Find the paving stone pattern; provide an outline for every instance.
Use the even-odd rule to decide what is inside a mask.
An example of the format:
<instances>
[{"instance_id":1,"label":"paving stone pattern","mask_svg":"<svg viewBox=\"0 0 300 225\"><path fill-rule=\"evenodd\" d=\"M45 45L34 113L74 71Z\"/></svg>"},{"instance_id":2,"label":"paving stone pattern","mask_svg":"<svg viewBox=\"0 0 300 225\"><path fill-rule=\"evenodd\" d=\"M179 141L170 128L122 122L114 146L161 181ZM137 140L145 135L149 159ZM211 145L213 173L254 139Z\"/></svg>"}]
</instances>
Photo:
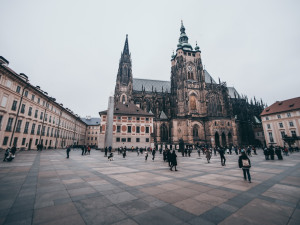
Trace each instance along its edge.
<instances>
[{"instance_id":1,"label":"paving stone pattern","mask_svg":"<svg viewBox=\"0 0 300 225\"><path fill-rule=\"evenodd\" d=\"M300 224L300 153L294 153L280 161L265 161L261 149L256 156L251 157L252 166L251 170L252 184L244 181L241 169L238 168L236 155L226 155L227 160L225 168L221 165L219 156L213 156L209 165L203 155L199 158L197 153L192 153L192 157L183 157L178 153L178 172L170 171L167 164L162 159L162 155L158 153L154 161L149 157L146 162L143 155L137 156L136 152L128 152L125 159L115 153L114 161L107 161L102 151L91 150L91 155L82 156L80 150L73 149L70 153L71 158L67 159L65 150L24 151L18 152L13 162L0 162L0 224L10 225L31 224L65 224L77 225L86 224L149 224L153 225L186 224L221 224L226 225L239 224ZM3 150L0 154L4 155Z\"/></svg>"}]
</instances>

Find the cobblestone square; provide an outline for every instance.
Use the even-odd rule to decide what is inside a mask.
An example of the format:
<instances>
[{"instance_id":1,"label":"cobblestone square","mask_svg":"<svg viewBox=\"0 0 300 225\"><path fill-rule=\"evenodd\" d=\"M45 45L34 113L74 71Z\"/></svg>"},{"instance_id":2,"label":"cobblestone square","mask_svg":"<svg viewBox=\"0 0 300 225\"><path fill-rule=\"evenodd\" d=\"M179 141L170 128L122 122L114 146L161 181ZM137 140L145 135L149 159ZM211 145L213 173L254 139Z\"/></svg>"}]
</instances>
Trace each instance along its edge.
<instances>
[{"instance_id":1,"label":"cobblestone square","mask_svg":"<svg viewBox=\"0 0 300 225\"><path fill-rule=\"evenodd\" d=\"M154 162L150 156L146 162L143 155L128 151L125 159L115 151L114 161L108 161L103 152L92 150L90 155L81 156L81 150L74 149L69 153L71 158L67 159L65 150L24 151L17 152L16 157L12 162L1 162L0 167L0 224L73 224L214 224L300 224L300 153L296 152L286 157L281 161L265 161L262 150L258 150L258 154L251 157L252 169L251 167L252 184L244 181L241 169L238 168L238 155L226 155L227 161L225 167L221 166L219 155L213 156L209 165L203 155L199 158L197 153L193 152L191 157L183 157L178 152L178 172L170 171L167 163L162 161L162 154L157 153ZM0 154L4 155L3 150Z\"/></svg>"}]
</instances>

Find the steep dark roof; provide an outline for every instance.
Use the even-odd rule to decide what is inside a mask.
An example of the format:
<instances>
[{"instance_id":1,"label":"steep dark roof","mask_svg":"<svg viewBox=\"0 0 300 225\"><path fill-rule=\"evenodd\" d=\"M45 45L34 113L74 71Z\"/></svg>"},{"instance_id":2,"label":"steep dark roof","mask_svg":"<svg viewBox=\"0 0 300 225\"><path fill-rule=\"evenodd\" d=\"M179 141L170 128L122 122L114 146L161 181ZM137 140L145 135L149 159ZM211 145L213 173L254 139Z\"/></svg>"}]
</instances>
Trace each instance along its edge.
<instances>
[{"instance_id":1,"label":"steep dark roof","mask_svg":"<svg viewBox=\"0 0 300 225\"><path fill-rule=\"evenodd\" d=\"M239 94L234 87L227 87L228 89L228 93L231 99L232 98L236 98L240 97Z\"/></svg>"},{"instance_id":2,"label":"steep dark roof","mask_svg":"<svg viewBox=\"0 0 300 225\"><path fill-rule=\"evenodd\" d=\"M146 92L150 92L155 91L159 93L165 92L170 93L171 87L171 82L169 81L153 80L147 79L133 78L133 91L142 91L144 88ZM213 79L209 73L205 70L204 69L205 81L207 83L211 83L216 84L215 80ZM228 90L230 98L235 98L234 92L235 93L237 98L240 96L234 87L228 87Z\"/></svg>"},{"instance_id":3,"label":"steep dark roof","mask_svg":"<svg viewBox=\"0 0 300 225\"><path fill-rule=\"evenodd\" d=\"M100 125L100 123L101 119L99 118L81 118L81 120L89 126L94 125Z\"/></svg>"},{"instance_id":4,"label":"steep dark roof","mask_svg":"<svg viewBox=\"0 0 300 225\"><path fill-rule=\"evenodd\" d=\"M213 84L216 84L215 80L214 80L210 74L205 70L204 71L205 79L205 83L211 83L211 80Z\"/></svg>"},{"instance_id":5,"label":"steep dark roof","mask_svg":"<svg viewBox=\"0 0 300 225\"><path fill-rule=\"evenodd\" d=\"M150 92L155 91L159 93L165 92L170 93L171 87L171 82L169 81L153 80L149 79L145 79L133 78L133 91L142 91L144 88L146 92ZM204 69L205 81L207 83L211 83L216 84L215 80L213 79L209 73L205 70Z\"/></svg>"},{"instance_id":6,"label":"steep dark roof","mask_svg":"<svg viewBox=\"0 0 300 225\"><path fill-rule=\"evenodd\" d=\"M125 115L132 115L149 116L154 116L153 113L150 113L146 112L132 103L127 103L123 104L119 102L114 105L114 114ZM100 115L105 114L107 114L107 110L99 112Z\"/></svg>"},{"instance_id":7,"label":"steep dark roof","mask_svg":"<svg viewBox=\"0 0 300 225\"><path fill-rule=\"evenodd\" d=\"M165 81L155 80L145 79L133 78L133 91L142 91L144 88L146 92L150 92L154 91L159 92L166 92L170 93L171 86L171 82L169 81ZM152 88L153 86L153 90Z\"/></svg>"},{"instance_id":8,"label":"steep dark roof","mask_svg":"<svg viewBox=\"0 0 300 225\"><path fill-rule=\"evenodd\" d=\"M297 98L294 98L282 101L277 101L269 107L265 108L261 114L261 116L277 113L291 111L300 109L300 97L295 97Z\"/></svg>"}]
</instances>

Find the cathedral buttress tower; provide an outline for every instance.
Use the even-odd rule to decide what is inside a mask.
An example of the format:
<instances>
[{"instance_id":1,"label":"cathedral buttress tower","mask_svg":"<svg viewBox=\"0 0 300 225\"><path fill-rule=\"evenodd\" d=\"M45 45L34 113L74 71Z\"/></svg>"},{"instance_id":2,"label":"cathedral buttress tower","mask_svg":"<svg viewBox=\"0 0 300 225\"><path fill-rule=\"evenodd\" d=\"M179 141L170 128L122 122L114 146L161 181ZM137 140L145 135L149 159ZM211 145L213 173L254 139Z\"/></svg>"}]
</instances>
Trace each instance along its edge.
<instances>
[{"instance_id":1,"label":"cathedral buttress tower","mask_svg":"<svg viewBox=\"0 0 300 225\"><path fill-rule=\"evenodd\" d=\"M183 117L188 115L199 116L204 115L204 95L203 91L205 87L205 80L201 58L201 53L200 49L197 44L194 51L192 47L188 42L188 37L185 32L185 28L181 22L180 35L179 42L177 46L176 54L172 56L171 63L172 64L171 71L171 91L173 102L173 112L176 114L173 116Z\"/></svg>"},{"instance_id":2,"label":"cathedral buttress tower","mask_svg":"<svg viewBox=\"0 0 300 225\"><path fill-rule=\"evenodd\" d=\"M119 67L116 81L115 92L115 103L120 102L124 103L129 102L131 101L132 97L132 82L133 84L132 77L132 71L131 54L129 53L128 36L126 34L126 38L123 51L121 54L121 57L119 63Z\"/></svg>"}]
</instances>

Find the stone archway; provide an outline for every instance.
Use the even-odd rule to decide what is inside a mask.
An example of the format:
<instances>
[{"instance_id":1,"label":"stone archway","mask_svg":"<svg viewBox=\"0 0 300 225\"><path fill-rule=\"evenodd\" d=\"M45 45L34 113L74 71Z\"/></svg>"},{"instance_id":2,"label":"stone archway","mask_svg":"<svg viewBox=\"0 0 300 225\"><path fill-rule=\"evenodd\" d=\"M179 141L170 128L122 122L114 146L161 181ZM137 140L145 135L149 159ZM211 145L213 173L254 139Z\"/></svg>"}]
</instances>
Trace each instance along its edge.
<instances>
[{"instance_id":1,"label":"stone archway","mask_svg":"<svg viewBox=\"0 0 300 225\"><path fill-rule=\"evenodd\" d=\"M218 132L216 132L215 135L215 145L219 147L220 145L220 138Z\"/></svg>"},{"instance_id":2,"label":"stone archway","mask_svg":"<svg viewBox=\"0 0 300 225\"><path fill-rule=\"evenodd\" d=\"M222 146L225 147L227 145L226 140L226 136L224 132L222 134Z\"/></svg>"}]
</instances>

